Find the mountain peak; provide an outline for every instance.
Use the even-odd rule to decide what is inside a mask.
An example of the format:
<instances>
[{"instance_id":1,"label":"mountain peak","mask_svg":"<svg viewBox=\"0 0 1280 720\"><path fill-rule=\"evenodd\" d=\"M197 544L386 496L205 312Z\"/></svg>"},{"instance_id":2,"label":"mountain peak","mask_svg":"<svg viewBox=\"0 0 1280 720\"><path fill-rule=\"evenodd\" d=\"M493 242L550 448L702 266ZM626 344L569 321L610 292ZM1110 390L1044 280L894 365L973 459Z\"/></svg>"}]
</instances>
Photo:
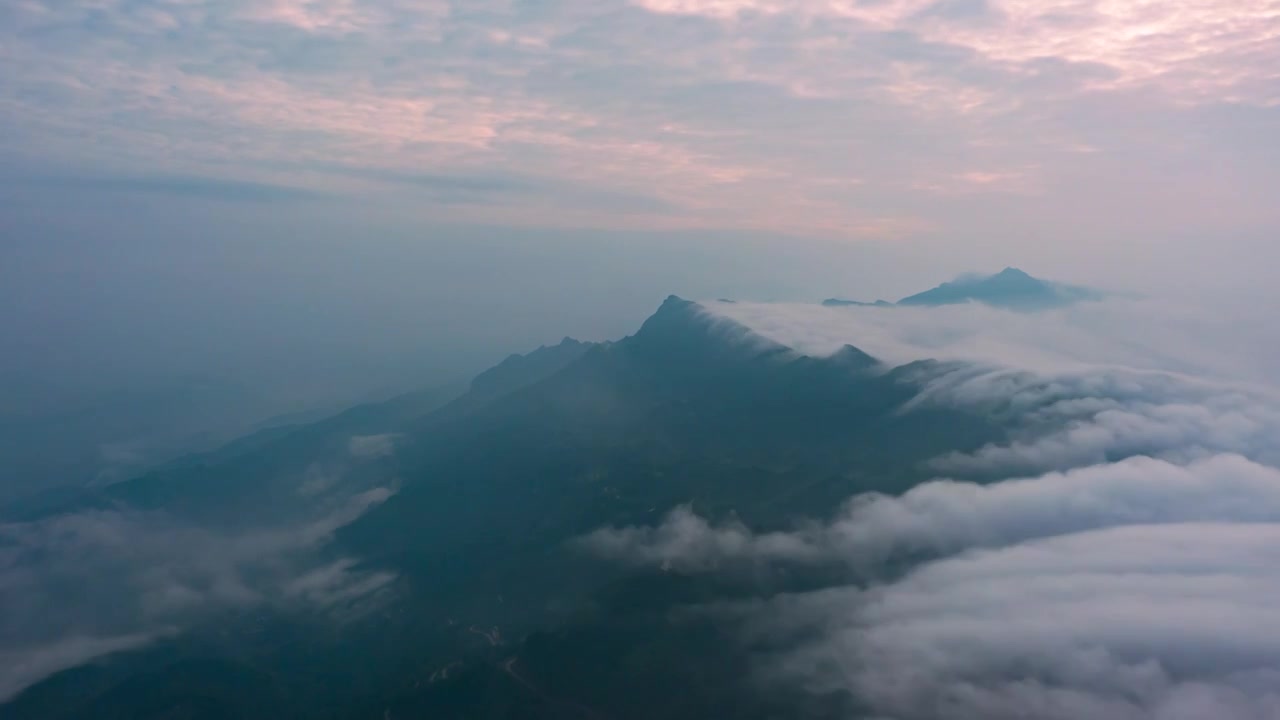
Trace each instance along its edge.
<instances>
[{"instance_id":1,"label":"mountain peak","mask_svg":"<svg viewBox=\"0 0 1280 720\"><path fill-rule=\"evenodd\" d=\"M701 304L671 294L651 317L647 319L636 333L625 341L627 348L640 354L663 355L673 359L697 360L758 358L765 355L778 355L791 352L788 348L757 334L742 324L709 311Z\"/></svg>"},{"instance_id":2,"label":"mountain peak","mask_svg":"<svg viewBox=\"0 0 1280 720\"><path fill-rule=\"evenodd\" d=\"M1036 278L1018 268L1007 267L998 273L990 276L967 276L938 286L933 289L901 299L897 304L908 306L935 306L978 302L992 306L1025 311L1046 309L1068 305L1080 300L1096 298L1098 294L1088 289L1054 283Z\"/></svg>"},{"instance_id":3,"label":"mountain peak","mask_svg":"<svg viewBox=\"0 0 1280 720\"><path fill-rule=\"evenodd\" d=\"M639 338L650 338L660 336L670 336L674 333L696 336L707 334L716 320L707 314L707 310L695 302L676 295L668 295L654 314L649 316L632 337Z\"/></svg>"},{"instance_id":4,"label":"mountain peak","mask_svg":"<svg viewBox=\"0 0 1280 720\"><path fill-rule=\"evenodd\" d=\"M672 293L666 297L656 313L679 311L685 311L694 308L699 307L697 303L682 298Z\"/></svg>"},{"instance_id":5,"label":"mountain peak","mask_svg":"<svg viewBox=\"0 0 1280 720\"><path fill-rule=\"evenodd\" d=\"M675 295L669 295L654 313L642 325L634 337L639 337L669 332L678 328L688 330L692 328L703 328L710 323L709 318L704 317L704 310L699 304L686 300Z\"/></svg>"},{"instance_id":6,"label":"mountain peak","mask_svg":"<svg viewBox=\"0 0 1280 720\"><path fill-rule=\"evenodd\" d=\"M1036 279L1020 269L1011 266L1005 268L993 277Z\"/></svg>"},{"instance_id":7,"label":"mountain peak","mask_svg":"<svg viewBox=\"0 0 1280 720\"><path fill-rule=\"evenodd\" d=\"M864 351L850 344L846 344L830 357L830 360L843 366L860 370L874 367L880 364L878 360Z\"/></svg>"}]
</instances>

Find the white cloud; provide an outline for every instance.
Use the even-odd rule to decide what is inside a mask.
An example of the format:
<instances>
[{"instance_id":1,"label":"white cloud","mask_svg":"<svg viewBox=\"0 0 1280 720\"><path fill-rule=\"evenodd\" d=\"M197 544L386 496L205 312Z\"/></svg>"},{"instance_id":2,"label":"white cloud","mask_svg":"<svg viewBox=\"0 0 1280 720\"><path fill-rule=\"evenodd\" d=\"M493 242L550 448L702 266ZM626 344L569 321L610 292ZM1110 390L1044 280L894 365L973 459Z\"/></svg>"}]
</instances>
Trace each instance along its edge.
<instances>
[{"instance_id":1,"label":"white cloud","mask_svg":"<svg viewBox=\"0 0 1280 720\"><path fill-rule=\"evenodd\" d=\"M898 497L874 495L856 498L830 527L828 544L842 557L865 568L873 568L895 555L943 555L974 547L1001 547L1026 540L1122 526L1219 521L1259 523L1280 521L1280 470L1236 456L1219 455L1184 466L1144 457L1033 478L1006 481L988 486L944 480L923 484Z\"/></svg>"},{"instance_id":2,"label":"white cloud","mask_svg":"<svg viewBox=\"0 0 1280 720\"><path fill-rule=\"evenodd\" d=\"M735 562L843 562L871 576L891 560L948 555L971 547L1001 547L1026 540L1129 525L1224 521L1280 524L1280 470L1233 455L1217 455L1185 466L1146 457L1135 457L1121 462L987 485L945 480L922 484L897 497L870 493L852 498L830 523L759 535L736 521L715 526L683 506L671 512L659 526L601 529L582 539L582 546L602 557L639 564L660 565L687 572L708 572Z\"/></svg>"},{"instance_id":3,"label":"white cloud","mask_svg":"<svg viewBox=\"0 0 1280 720\"><path fill-rule=\"evenodd\" d=\"M817 692L849 691L876 716L907 720L1012 720L1016 718L1128 720L1262 720L1280 711L1280 639L1273 600L1280 591L1280 470L1224 454L1184 466L1147 457L986 486L948 481L923 484L900 497L858 497L829 525L757 536L738 524L715 528L683 509L655 529L606 530L591 535L587 545L607 556L689 572L723 571L732 562L810 562L821 559L845 562L861 577L882 580L784 596L743 607L747 639L763 639L773 656L761 669L774 681L797 682ZM896 574L905 561L918 564L903 576Z\"/></svg>"},{"instance_id":4,"label":"white cloud","mask_svg":"<svg viewBox=\"0 0 1280 720\"><path fill-rule=\"evenodd\" d=\"M776 669L818 689L849 689L879 713L902 720L937 718L998 720L1033 717L1049 720L1170 720L1188 718L1250 720L1275 717L1280 708L1280 642L1272 599L1280 588L1280 524L1201 523L1127 526L1031 541L1004 548L968 553L927 565L895 583L861 592L850 590L830 596L789 598L765 611L784 615L792 628L819 632L780 661Z\"/></svg>"},{"instance_id":5,"label":"white cloud","mask_svg":"<svg viewBox=\"0 0 1280 720\"><path fill-rule=\"evenodd\" d=\"M969 368L942 374L931 381L914 404L939 404L967 408L1003 419L1012 425L1010 441L992 444L971 453L952 453L931 461L930 465L940 473L1004 477L1077 467L1142 454L1185 462L1217 453L1239 453L1269 464L1280 464L1280 397L1269 388L1202 381L1173 374L1104 368L1057 374L1046 374Z\"/></svg>"},{"instance_id":6,"label":"white cloud","mask_svg":"<svg viewBox=\"0 0 1280 720\"><path fill-rule=\"evenodd\" d=\"M824 692L849 691L869 716L900 720L1077 720L1259 720L1280 717L1280 643L1274 599L1280 591L1280 408L1267 368L1276 366L1266 347L1270 337L1250 337L1235 345L1214 346L1224 330L1160 310L1160 305L1122 302L1027 316L973 306L919 310L715 304L707 312L740 321L766 337L817 355L850 343L897 364L929 357L964 362L924 368L915 377L923 389L901 412L932 406L963 408L1009 427L1009 438L971 453L954 453L929 461L941 473L982 476L990 485L944 479L918 485L900 496L869 494L854 497L827 522L760 535L733 521L717 526L681 508L655 528L605 529L590 535L585 545L606 557L691 573L720 571L744 563L843 563L847 584L740 605L747 640L763 640L763 677Z\"/></svg>"},{"instance_id":7,"label":"white cloud","mask_svg":"<svg viewBox=\"0 0 1280 720\"><path fill-rule=\"evenodd\" d=\"M150 633L135 634L107 637L67 637L33 650L10 651L0 649L0 665L6 669L0 676L0 703L13 696L25 687L59 671L80 665L95 658L144 646L154 640L156 634Z\"/></svg>"},{"instance_id":8,"label":"white cloud","mask_svg":"<svg viewBox=\"0 0 1280 720\"><path fill-rule=\"evenodd\" d=\"M1130 299L1115 297L1102 302L1088 302L1062 309L1036 313L1016 313L977 304L922 308L826 307L814 304L738 302L733 304L705 303L706 312L739 322L764 336L808 354L827 355L850 343L892 365L928 358L981 363L1008 369L1055 373L1089 370L1102 366L1126 369L1161 371L1203 378L1274 384L1273 368L1280 367L1280 333L1265 321L1265 308L1192 307L1170 298ZM1238 324L1225 322L1227 316L1249 327L1249 332L1240 333Z\"/></svg>"},{"instance_id":9,"label":"white cloud","mask_svg":"<svg viewBox=\"0 0 1280 720\"><path fill-rule=\"evenodd\" d=\"M739 522L730 522L713 526L685 505L671 511L660 525L654 528L644 527L602 528L578 540L578 547L602 558L635 564L647 564L684 572L705 572L744 561L808 561L822 559L825 555L812 539L786 533L754 534Z\"/></svg>"},{"instance_id":10,"label":"white cloud","mask_svg":"<svg viewBox=\"0 0 1280 720\"><path fill-rule=\"evenodd\" d=\"M810 354L824 355L850 343L894 366L928 358L962 363L923 367L913 377L923 389L902 411L928 405L961 408L992 418L1009 428L1009 437L972 452L955 452L930 460L929 467L940 474L996 479L1092 465L1141 454L1182 462L1224 453L1240 454L1267 464L1280 464L1280 395L1272 368L1280 367L1280 339L1267 329L1242 334L1226 322L1208 323L1205 311L1182 312L1160 302L1113 299L1045 313L1015 313L972 304L937 308L875 308L759 303L706 303L704 312L721 319L739 322L765 337Z\"/></svg>"}]
</instances>

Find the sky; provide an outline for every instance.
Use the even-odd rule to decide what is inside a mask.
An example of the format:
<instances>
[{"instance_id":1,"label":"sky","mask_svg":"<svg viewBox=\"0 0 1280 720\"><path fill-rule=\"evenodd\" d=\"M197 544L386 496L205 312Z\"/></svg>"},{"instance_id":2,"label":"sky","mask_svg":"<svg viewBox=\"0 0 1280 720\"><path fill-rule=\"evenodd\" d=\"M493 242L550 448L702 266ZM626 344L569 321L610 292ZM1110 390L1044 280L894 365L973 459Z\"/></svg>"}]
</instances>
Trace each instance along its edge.
<instances>
[{"instance_id":1,"label":"sky","mask_svg":"<svg viewBox=\"0 0 1280 720\"><path fill-rule=\"evenodd\" d=\"M891 241L952 248L975 258L1025 256L1025 264L1064 263L1070 276L1100 270L1098 259L1136 258L1169 246L1232 248L1271 239L1280 217L1270 192L1280 178L1274 133L1280 116L1280 9L1270 0L1164 2L1088 0L649 0L596 2L340 0L14 0L0 9L1 157L9 187L54 193L65 207L97 198L150 197L161 206L203 200L242 207L226 210L256 224L265 204L279 217L313 215L319 206L354 221L370 213L405 228L451 224L601 231L752 231L817 242Z\"/></svg>"}]
</instances>

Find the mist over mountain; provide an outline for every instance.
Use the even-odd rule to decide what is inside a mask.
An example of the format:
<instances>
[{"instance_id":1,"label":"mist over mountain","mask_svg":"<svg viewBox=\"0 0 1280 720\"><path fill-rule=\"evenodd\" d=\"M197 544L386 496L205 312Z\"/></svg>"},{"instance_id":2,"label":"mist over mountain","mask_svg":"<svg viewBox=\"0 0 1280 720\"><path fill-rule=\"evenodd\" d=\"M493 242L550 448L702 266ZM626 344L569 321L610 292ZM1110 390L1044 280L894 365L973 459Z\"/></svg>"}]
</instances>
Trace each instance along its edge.
<instances>
[{"instance_id":1,"label":"mist over mountain","mask_svg":"<svg viewBox=\"0 0 1280 720\"><path fill-rule=\"evenodd\" d=\"M696 303L672 295L630 336L611 342L564 341L505 359L461 389L409 394L319 420L271 428L121 483L38 495L5 507L0 529L1 718L164 717L662 717L1141 718L1167 720L1176 707L1229 719L1267 717L1277 700L1268 678L1280 676L1280 643L1255 630L1266 625L1276 580L1269 536L1280 519L1280 395L1222 356L1185 352L1175 317L1107 300L1035 316L978 303L894 308L726 302ZM1119 348L1099 312L1131 328L1130 312L1148 313L1151 323ZM1207 639L1189 618L1207 618L1220 631Z\"/></svg>"},{"instance_id":2,"label":"mist over mountain","mask_svg":"<svg viewBox=\"0 0 1280 720\"><path fill-rule=\"evenodd\" d=\"M263 294L274 299L255 310L225 299L200 301L200 286L185 288L186 296L168 301L153 296L155 279L122 272L119 277L90 276L96 287L119 288L94 310L108 316L88 330L72 323L62 343L74 343L45 358L16 339L38 335L40 328L20 326L10 330L8 313L29 304L18 297L0 312L0 332L14 338L11 351L0 362L0 389L10 400L0 408L0 451L8 461L0 471L0 499L7 500L51 487L112 484L192 453L207 452L250 432L323 418L354 404L390 398L426 386L433 392L460 392L469 376L525 337L557 336L561 329L552 318L539 318L528 328L508 319L501 322L505 338L464 338L431 316L457 300L427 294L411 305L427 315L407 321L352 319L348 307L327 311L337 325L327 332L345 332L343 323L362 325L363 343L337 343L313 337L315 322L294 323L287 309L301 305L329 306L333 297L297 297L300 290L286 286ZM644 312L638 300L635 309L605 311L587 322L572 320L573 326L611 337L630 315ZM160 254L178 267L200 261L202 272L216 270L221 259L202 254L177 261L167 248ZM140 328L129 325L128 318L145 318L148 305L171 305L174 318L152 318ZM418 258L397 258L396 273L422 264ZM429 346L422 338L449 337L445 347ZM419 278L392 276L392 288ZM385 288L364 291L372 303ZM14 277L12 287L21 287L29 278ZM523 303L521 297L504 297L504 303ZM489 312L500 317L506 312L498 306ZM220 312L240 318L233 323ZM109 335L103 327L118 327Z\"/></svg>"}]
</instances>

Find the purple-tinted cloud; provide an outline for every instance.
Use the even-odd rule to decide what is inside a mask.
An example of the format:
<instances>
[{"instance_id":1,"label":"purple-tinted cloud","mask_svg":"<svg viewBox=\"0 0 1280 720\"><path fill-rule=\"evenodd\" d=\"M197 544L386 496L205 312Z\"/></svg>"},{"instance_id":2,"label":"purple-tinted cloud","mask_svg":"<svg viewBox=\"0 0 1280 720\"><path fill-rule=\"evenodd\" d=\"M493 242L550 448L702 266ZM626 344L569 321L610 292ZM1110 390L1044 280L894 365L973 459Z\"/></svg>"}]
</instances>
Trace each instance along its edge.
<instances>
[{"instance_id":1,"label":"purple-tinted cloud","mask_svg":"<svg viewBox=\"0 0 1280 720\"><path fill-rule=\"evenodd\" d=\"M472 3L353 0L23 2L0 9L0 102L6 121L0 150L8 157L74 169L87 163L126 175L200 176L319 189L410 207L421 201L409 187L396 191L325 170L530 178L557 187L591 188L601 193L510 194L497 202L440 202L443 219L527 225L618 228L740 228L826 237L926 237L979 230L1002 208L1005 234L1026 224L1057 225L1068 205L1107 227L1163 209L1170 229L1205 220L1211 208L1248 227L1274 220L1272 206L1251 190L1274 180L1274 167L1243 151L1227 130L1205 133L1194 117L1205 107L1268 108L1280 100L1280 89L1267 69L1276 63L1277 10L1262 0L1191 4L999 1L962 3L909 0L876 3L782 0L660 0L520 6L494 0ZM653 199L621 209L596 200L621 196Z\"/></svg>"}]
</instances>

